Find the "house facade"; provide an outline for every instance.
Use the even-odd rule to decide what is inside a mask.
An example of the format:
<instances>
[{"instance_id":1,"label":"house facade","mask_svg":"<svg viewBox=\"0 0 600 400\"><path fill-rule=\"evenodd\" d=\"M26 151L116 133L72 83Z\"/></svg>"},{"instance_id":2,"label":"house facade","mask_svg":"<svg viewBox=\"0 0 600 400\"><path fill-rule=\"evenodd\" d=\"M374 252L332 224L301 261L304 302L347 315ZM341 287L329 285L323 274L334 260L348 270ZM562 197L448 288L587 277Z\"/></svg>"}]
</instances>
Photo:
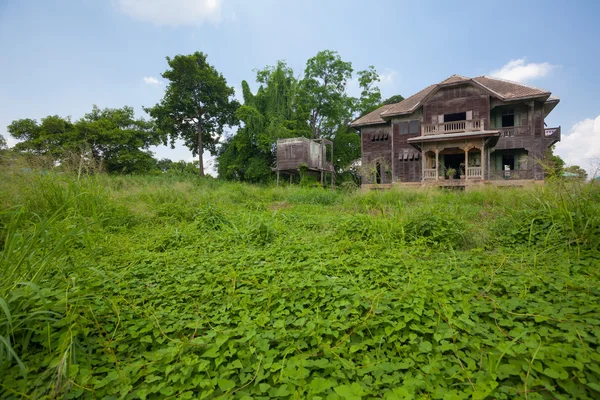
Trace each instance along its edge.
<instances>
[{"instance_id":1,"label":"house facade","mask_svg":"<svg viewBox=\"0 0 600 400\"><path fill-rule=\"evenodd\" d=\"M351 125L361 133L363 184L382 184L403 183L441 185L467 185L488 182L503 184L517 184L524 181L544 181L543 159L547 149L560 140L560 127L548 129L543 121L560 101L548 91L505 80L484 76L473 78L454 75L439 83L432 85L398 103L384 106L354 121Z\"/></svg>"}]
</instances>

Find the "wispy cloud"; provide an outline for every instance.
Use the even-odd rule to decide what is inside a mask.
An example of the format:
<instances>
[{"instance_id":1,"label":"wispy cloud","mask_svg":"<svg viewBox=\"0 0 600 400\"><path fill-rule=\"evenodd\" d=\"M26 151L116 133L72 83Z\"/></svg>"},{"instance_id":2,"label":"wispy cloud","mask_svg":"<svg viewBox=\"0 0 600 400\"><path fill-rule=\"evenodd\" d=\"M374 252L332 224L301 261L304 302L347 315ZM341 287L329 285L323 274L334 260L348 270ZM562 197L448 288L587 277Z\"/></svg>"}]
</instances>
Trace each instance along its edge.
<instances>
[{"instance_id":1,"label":"wispy cloud","mask_svg":"<svg viewBox=\"0 0 600 400\"><path fill-rule=\"evenodd\" d=\"M589 118L585 119L574 124L567 135L563 135L562 140L556 146L556 153L561 156L567 165L578 165L587 170L589 175L593 176L597 174L600 161L600 114L593 119Z\"/></svg>"},{"instance_id":2,"label":"wispy cloud","mask_svg":"<svg viewBox=\"0 0 600 400\"><path fill-rule=\"evenodd\" d=\"M144 77L143 80L146 84L155 85L159 85L162 83L157 78L153 77Z\"/></svg>"},{"instance_id":3,"label":"wispy cloud","mask_svg":"<svg viewBox=\"0 0 600 400\"><path fill-rule=\"evenodd\" d=\"M494 77L520 82L525 82L547 76L556 66L547 62L541 63L528 63L525 57L518 59L512 60L499 69L490 72L490 75Z\"/></svg>"},{"instance_id":4,"label":"wispy cloud","mask_svg":"<svg viewBox=\"0 0 600 400\"><path fill-rule=\"evenodd\" d=\"M221 6L222 0L117 0L118 7L120 11L134 18L150 22L159 25L168 25L172 26L187 25L197 25L207 22L219 22L221 19Z\"/></svg>"}]
</instances>

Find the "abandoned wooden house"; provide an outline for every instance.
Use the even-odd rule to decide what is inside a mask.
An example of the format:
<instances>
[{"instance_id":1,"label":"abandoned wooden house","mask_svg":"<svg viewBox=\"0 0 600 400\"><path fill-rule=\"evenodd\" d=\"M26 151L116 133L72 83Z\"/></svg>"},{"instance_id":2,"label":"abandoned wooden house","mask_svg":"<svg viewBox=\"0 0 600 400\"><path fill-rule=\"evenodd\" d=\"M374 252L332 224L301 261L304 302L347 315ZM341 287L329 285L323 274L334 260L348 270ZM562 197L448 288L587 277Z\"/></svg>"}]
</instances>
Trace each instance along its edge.
<instances>
[{"instance_id":1,"label":"abandoned wooden house","mask_svg":"<svg viewBox=\"0 0 600 400\"><path fill-rule=\"evenodd\" d=\"M333 163L333 142L324 138L320 139L310 139L303 137L283 139L277 140L276 149L276 168L272 169L277 173L277 185L279 185L281 174L288 175L291 183L293 176L301 174L300 173L303 168L307 173L319 176L321 185L325 185L326 181L326 174L329 173L331 186L333 187L335 182L335 177Z\"/></svg>"},{"instance_id":2,"label":"abandoned wooden house","mask_svg":"<svg viewBox=\"0 0 600 400\"><path fill-rule=\"evenodd\" d=\"M439 83L429 86L399 103L386 105L354 121L351 125L361 133L362 170L369 172L363 174L363 184L370 185L409 184L449 186L479 185L484 183L505 184L519 184L544 180L543 158L547 148L560 141L560 127L546 129L544 119L560 101L548 91L515 82L484 76L473 78L454 75Z\"/></svg>"}]
</instances>

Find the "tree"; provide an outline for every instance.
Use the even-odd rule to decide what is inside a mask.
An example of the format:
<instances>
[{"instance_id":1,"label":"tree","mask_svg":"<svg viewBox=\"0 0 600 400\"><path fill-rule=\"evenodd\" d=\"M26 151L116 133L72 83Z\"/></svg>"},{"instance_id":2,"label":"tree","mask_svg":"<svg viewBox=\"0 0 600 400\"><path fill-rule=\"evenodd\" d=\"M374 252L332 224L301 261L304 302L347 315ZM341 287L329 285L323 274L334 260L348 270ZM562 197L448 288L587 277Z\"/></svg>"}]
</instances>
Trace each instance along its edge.
<instances>
[{"instance_id":1,"label":"tree","mask_svg":"<svg viewBox=\"0 0 600 400\"><path fill-rule=\"evenodd\" d=\"M224 77L211 65L206 60L207 56L200 51L190 55L178 55L173 58L166 57L169 67L161 76L169 81L163 99L153 107L144 109L155 119L159 131L168 136L173 147L175 140L181 138L194 156L199 155L199 176L204 176L203 160L202 153L205 148L215 154L218 141L222 134L225 126L231 126L236 123L235 112L239 105L232 97L234 93L234 88L228 86Z\"/></svg>"},{"instance_id":2,"label":"tree","mask_svg":"<svg viewBox=\"0 0 600 400\"><path fill-rule=\"evenodd\" d=\"M554 146L551 146L546 150L545 155L545 161L543 165L545 172L545 177L561 177L564 170L565 163L560 156L554 154Z\"/></svg>"},{"instance_id":3,"label":"tree","mask_svg":"<svg viewBox=\"0 0 600 400\"><path fill-rule=\"evenodd\" d=\"M360 71L357 73L358 77L359 85L361 89L361 96L358 102L357 111L359 116L362 116L380 107L381 99L380 88L375 84L380 81L379 75L376 71L374 66L370 65L367 70Z\"/></svg>"},{"instance_id":4,"label":"tree","mask_svg":"<svg viewBox=\"0 0 600 400\"><path fill-rule=\"evenodd\" d=\"M155 164L152 154L149 150L149 146L164 143L165 139L154 128L152 123L143 119L136 119L133 108L126 106L114 109L108 108L103 109L93 106L92 111L79 120L73 123L70 119L57 116L49 116L42 119L40 123L32 119L23 119L14 121L7 127L12 136L21 141L14 146L15 151L51 157L55 161L64 162L76 155L77 160L87 160L96 164L103 163L107 171L125 173L142 173L152 169Z\"/></svg>"},{"instance_id":5,"label":"tree","mask_svg":"<svg viewBox=\"0 0 600 400\"><path fill-rule=\"evenodd\" d=\"M1 134L0 137L0 150L3 150L7 148L7 143L5 139Z\"/></svg>"},{"instance_id":6,"label":"tree","mask_svg":"<svg viewBox=\"0 0 600 400\"><path fill-rule=\"evenodd\" d=\"M325 136L331 137L337 126L342 121L348 120L351 115L353 99L349 98L346 93L347 80L351 79L353 70L350 62L343 61L336 51L324 50L308 60L306 66L303 79L300 84L302 89L301 103L307 116L312 138L319 138Z\"/></svg>"},{"instance_id":7,"label":"tree","mask_svg":"<svg viewBox=\"0 0 600 400\"><path fill-rule=\"evenodd\" d=\"M401 95L397 94L397 95L392 96L382 102L380 106L385 105L398 103L404 100L404 97Z\"/></svg>"},{"instance_id":8,"label":"tree","mask_svg":"<svg viewBox=\"0 0 600 400\"><path fill-rule=\"evenodd\" d=\"M577 165L573 165L564 169L564 171L578 175L580 179L585 180L587 179L588 175L586 170Z\"/></svg>"},{"instance_id":9,"label":"tree","mask_svg":"<svg viewBox=\"0 0 600 400\"><path fill-rule=\"evenodd\" d=\"M254 182L267 182L272 175L271 169L275 163L275 144L278 139L299 136L309 136L310 132L306 123L297 111L298 81L294 77L293 70L280 60L276 66L269 66L257 72L256 81L261 84L256 94L252 93L247 82L242 81L242 90L244 97L244 104L236 111L236 116L242 123L236 134L228 139L221 147L217 161L219 176L227 179Z\"/></svg>"},{"instance_id":10,"label":"tree","mask_svg":"<svg viewBox=\"0 0 600 400\"><path fill-rule=\"evenodd\" d=\"M16 139L21 141L14 146L14 151L40 155L46 155L59 160L66 150L68 143L73 140L73 125L69 118L64 118L54 115L42 119L40 123L32 119L22 119L13 121L8 127L8 132Z\"/></svg>"},{"instance_id":11,"label":"tree","mask_svg":"<svg viewBox=\"0 0 600 400\"><path fill-rule=\"evenodd\" d=\"M74 124L75 132L73 140L68 144L70 148L83 154L89 153L90 157L97 161L101 160L107 172L130 173L144 173L154 168L155 161L148 147L165 142L166 138L157 131L151 121L147 121L142 118L136 120L133 108L128 106L121 108L108 108L102 109L94 105L92 111L79 120Z\"/></svg>"}]
</instances>

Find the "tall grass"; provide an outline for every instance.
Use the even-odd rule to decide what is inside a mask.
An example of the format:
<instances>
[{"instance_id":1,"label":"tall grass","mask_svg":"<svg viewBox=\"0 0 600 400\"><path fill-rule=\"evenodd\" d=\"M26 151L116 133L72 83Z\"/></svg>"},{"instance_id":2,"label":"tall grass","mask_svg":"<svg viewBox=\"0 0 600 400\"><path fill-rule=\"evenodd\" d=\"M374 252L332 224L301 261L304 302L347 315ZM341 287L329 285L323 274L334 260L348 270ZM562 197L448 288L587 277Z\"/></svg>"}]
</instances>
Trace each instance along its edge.
<instances>
[{"instance_id":1,"label":"tall grass","mask_svg":"<svg viewBox=\"0 0 600 400\"><path fill-rule=\"evenodd\" d=\"M108 355L112 350L109 338L95 344L80 338L82 331L103 338L115 337L121 323L120 296L109 300L108 288L101 295L88 288L103 288L106 282L118 292L132 265L155 262L168 266L169 258L158 255L182 248L200 254L207 249L220 249L232 263L223 263L223 274L232 274L232 293L247 282L237 281L237 268L245 268L245 260L228 253L228 247L238 244L258 251L297 246L306 241L327 254L339 256L354 251L369 257L385 251L431 251L446 255L473 249L546 252L557 251L597 252L600 248L600 187L588 184L558 181L539 186L515 189L486 188L472 192L451 192L432 189L413 189L366 193L298 187L262 187L181 176L116 177L103 175L80 178L69 175L5 174L0 181L0 351L0 375L18 369L25 383L27 374L35 374L35 382L46 382L48 373L53 376L52 384L36 391L54 396L71 391L80 358L93 348L105 346ZM140 278L143 290L154 290L156 284L151 277ZM122 265L120 252L127 252L132 258ZM269 263L269 256L265 254L260 262ZM142 313L143 305L137 305L136 312Z\"/></svg>"}]
</instances>

